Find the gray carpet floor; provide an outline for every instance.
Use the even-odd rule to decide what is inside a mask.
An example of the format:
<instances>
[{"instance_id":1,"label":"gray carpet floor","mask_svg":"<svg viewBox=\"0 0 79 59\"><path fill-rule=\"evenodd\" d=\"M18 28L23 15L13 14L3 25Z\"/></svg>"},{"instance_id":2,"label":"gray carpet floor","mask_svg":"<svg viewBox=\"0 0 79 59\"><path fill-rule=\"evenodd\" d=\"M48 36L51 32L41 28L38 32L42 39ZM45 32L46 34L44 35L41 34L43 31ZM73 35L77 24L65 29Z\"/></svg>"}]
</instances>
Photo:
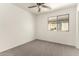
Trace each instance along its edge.
<instances>
[{"instance_id":1,"label":"gray carpet floor","mask_svg":"<svg viewBox=\"0 0 79 59\"><path fill-rule=\"evenodd\" d=\"M79 56L79 49L77 49L74 47L60 44L48 42L40 40L36 40L32 41L23 45L10 49L4 52L0 53L0 56Z\"/></svg>"}]
</instances>

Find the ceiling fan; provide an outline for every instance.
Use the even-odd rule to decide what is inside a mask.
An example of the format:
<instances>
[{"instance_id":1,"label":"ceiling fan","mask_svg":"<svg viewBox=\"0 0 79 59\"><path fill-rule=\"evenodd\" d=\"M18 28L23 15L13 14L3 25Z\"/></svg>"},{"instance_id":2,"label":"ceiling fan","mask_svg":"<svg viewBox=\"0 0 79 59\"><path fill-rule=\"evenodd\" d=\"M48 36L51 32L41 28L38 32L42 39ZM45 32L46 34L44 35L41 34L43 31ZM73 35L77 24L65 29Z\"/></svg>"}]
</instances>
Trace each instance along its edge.
<instances>
[{"instance_id":1,"label":"ceiling fan","mask_svg":"<svg viewBox=\"0 0 79 59\"><path fill-rule=\"evenodd\" d=\"M49 6L45 5L45 3L36 3L36 5L27 7L29 8L33 8L37 7L38 8L38 12L42 11L41 10L41 7L51 9Z\"/></svg>"}]
</instances>

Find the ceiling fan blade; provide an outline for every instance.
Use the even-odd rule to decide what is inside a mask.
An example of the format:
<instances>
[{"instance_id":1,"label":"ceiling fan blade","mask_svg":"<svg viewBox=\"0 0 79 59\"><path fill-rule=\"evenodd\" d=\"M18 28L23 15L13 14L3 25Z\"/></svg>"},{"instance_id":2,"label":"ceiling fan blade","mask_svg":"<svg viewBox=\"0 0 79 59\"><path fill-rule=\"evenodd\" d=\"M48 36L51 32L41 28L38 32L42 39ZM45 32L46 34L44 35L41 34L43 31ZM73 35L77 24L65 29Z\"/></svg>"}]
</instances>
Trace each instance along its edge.
<instances>
[{"instance_id":1,"label":"ceiling fan blade","mask_svg":"<svg viewBox=\"0 0 79 59\"><path fill-rule=\"evenodd\" d=\"M41 8L38 8L38 12L42 11L41 10Z\"/></svg>"},{"instance_id":2,"label":"ceiling fan blade","mask_svg":"<svg viewBox=\"0 0 79 59\"><path fill-rule=\"evenodd\" d=\"M33 8L38 6L31 6L27 8Z\"/></svg>"},{"instance_id":3,"label":"ceiling fan blade","mask_svg":"<svg viewBox=\"0 0 79 59\"><path fill-rule=\"evenodd\" d=\"M43 3L36 3L38 5L40 5L38 6L45 4Z\"/></svg>"},{"instance_id":4,"label":"ceiling fan blade","mask_svg":"<svg viewBox=\"0 0 79 59\"><path fill-rule=\"evenodd\" d=\"M42 7L52 9L50 7L45 5L41 5Z\"/></svg>"}]
</instances>

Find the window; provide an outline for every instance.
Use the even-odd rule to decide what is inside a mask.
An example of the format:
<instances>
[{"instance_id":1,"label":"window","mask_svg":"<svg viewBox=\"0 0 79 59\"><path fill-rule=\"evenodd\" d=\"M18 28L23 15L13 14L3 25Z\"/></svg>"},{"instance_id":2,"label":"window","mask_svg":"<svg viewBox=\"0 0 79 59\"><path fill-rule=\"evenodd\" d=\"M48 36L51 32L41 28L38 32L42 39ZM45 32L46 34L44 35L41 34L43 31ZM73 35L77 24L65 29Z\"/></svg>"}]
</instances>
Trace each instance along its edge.
<instances>
[{"instance_id":1,"label":"window","mask_svg":"<svg viewBox=\"0 0 79 59\"><path fill-rule=\"evenodd\" d=\"M57 18L58 17L53 17L49 19L48 24L48 29L52 31L56 31L57 29L57 20L56 22Z\"/></svg>"},{"instance_id":2,"label":"window","mask_svg":"<svg viewBox=\"0 0 79 59\"><path fill-rule=\"evenodd\" d=\"M54 17L49 18L48 25L48 29L51 31L65 31L65 32L69 31L69 14L65 14L67 15L62 15Z\"/></svg>"},{"instance_id":3,"label":"window","mask_svg":"<svg viewBox=\"0 0 79 59\"><path fill-rule=\"evenodd\" d=\"M61 31L69 31L69 15L67 14L68 15L64 15L58 16L58 30Z\"/></svg>"}]
</instances>

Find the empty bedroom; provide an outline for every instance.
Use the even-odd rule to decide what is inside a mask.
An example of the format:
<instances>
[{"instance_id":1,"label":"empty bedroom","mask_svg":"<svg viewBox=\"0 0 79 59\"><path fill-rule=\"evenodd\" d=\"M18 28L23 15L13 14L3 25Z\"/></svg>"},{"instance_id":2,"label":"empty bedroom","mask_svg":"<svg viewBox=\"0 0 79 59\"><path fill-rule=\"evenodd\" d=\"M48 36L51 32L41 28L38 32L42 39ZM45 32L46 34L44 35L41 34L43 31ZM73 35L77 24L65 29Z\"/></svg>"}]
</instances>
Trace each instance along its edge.
<instances>
[{"instance_id":1,"label":"empty bedroom","mask_svg":"<svg viewBox=\"0 0 79 59\"><path fill-rule=\"evenodd\" d=\"M0 3L0 56L79 56L79 18L78 20L79 12L79 4L77 3Z\"/></svg>"}]
</instances>

